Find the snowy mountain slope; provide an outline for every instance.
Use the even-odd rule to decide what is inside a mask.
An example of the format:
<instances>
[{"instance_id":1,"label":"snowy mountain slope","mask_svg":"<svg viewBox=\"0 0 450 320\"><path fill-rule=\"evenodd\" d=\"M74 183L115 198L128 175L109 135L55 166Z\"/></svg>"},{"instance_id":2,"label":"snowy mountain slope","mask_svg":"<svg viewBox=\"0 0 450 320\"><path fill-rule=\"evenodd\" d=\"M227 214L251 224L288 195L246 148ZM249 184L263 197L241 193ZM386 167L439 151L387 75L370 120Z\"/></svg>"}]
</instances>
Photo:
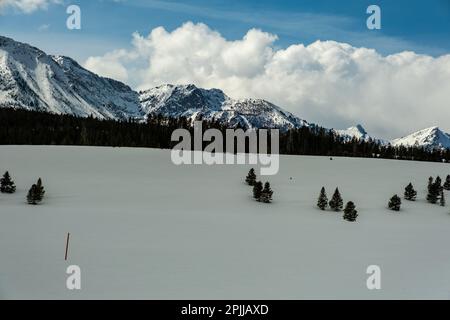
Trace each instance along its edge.
<instances>
[{"instance_id":1,"label":"snowy mountain slope","mask_svg":"<svg viewBox=\"0 0 450 320\"><path fill-rule=\"evenodd\" d=\"M443 132L437 126L421 130L404 137L397 139L391 141L393 146L398 146L402 145L407 146L419 146L433 149L450 148L450 134Z\"/></svg>"},{"instance_id":2,"label":"snowy mountain slope","mask_svg":"<svg viewBox=\"0 0 450 320\"><path fill-rule=\"evenodd\" d=\"M306 121L300 119L265 100L253 99L233 100L217 89L206 90L190 85L179 86L165 85L145 91L140 95L123 83L110 79L101 77L83 68L75 61L70 58L61 56L49 56L42 51L29 45L17 42L12 39L0 36L0 107L20 108L81 116L92 115L99 118L118 119L136 118L143 119L149 114L159 114L175 117L183 116L194 118L201 117L208 120L214 119L231 126L277 128L284 130L309 125Z\"/></svg>"},{"instance_id":3,"label":"snowy mountain slope","mask_svg":"<svg viewBox=\"0 0 450 320\"><path fill-rule=\"evenodd\" d=\"M203 89L191 84L187 85L175 85L167 84L141 92L140 99L143 108L147 114L161 114L165 116L178 117L182 116L194 119L200 117L207 120L216 120L234 126L240 125L245 128L278 128L282 130L286 130L290 128L297 128L309 125L306 121L301 119L271 103L267 101L259 99L249 99L235 100L225 95L225 93L218 89Z\"/></svg>"},{"instance_id":4,"label":"snowy mountain slope","mask_svg":"<svg viewBox=\"0 0 450 320\"><path fill-rule=\"evenodd\" d=\"M334 130L339 136L343 137L345 141L350 141L354 138L361 140L366 141L366 142L370 140L375 141L383 145L387 145L389 142L385 140L372 137L369 135L362 125L358 124L359 125L342 130Z\"/></svg>"},{"instance_id":5,"label":"snowy mountain slope","mask_svg":"<svg viewBox=\"0 0 450 320\"><path fill-rule=\"evenodd\" d=\"M366 141L370 139L371 138L368 134L366 130L361 126L363 125L357 124L359 125L342 130L335 130L335 132L346 140L351 140L354 138L360 139Z\"/></svg>"},{"instance_id":6,"label":"snowy mountain slope","mask_svg":"<svg viewBox=\"0 0 450 320\"><path fill-rule=\"evenodd\" d=\"M81 67L78 63L68 57L56 56L50 56L38 49L29 45L17 42L9 38L0 36L0 107L10 107L46 111L61 114L68 114L80 116L87 116L92 115L99 118L120 119L132 117L142 117L143 113L139 103L138 94L122 83L98 76Z\"/></svg>"}]
</instances>

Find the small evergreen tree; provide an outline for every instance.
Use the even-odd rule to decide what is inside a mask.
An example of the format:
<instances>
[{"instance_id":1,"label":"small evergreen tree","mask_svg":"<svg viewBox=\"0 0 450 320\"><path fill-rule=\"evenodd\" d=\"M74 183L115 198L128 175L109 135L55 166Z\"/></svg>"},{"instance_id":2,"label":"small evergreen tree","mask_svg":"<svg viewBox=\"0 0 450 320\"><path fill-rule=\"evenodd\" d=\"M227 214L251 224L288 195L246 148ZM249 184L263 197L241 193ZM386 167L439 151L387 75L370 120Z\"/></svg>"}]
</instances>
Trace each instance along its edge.
<instances>
[{"instance_id":1,"label":"small evergreen tree","mask_svg":"<svg viewBox=\"0 0 450 320\"><path fill-rule=\"evenodd\" d=\"M434 182L433 177L430 176L428 180L428 191L430 189Z\"/></svg>"},{"instance_id":2,"label":"small evergreen tree","mask_svg":"<svg viewBox=\"0 0 450 320\"><path fill-rule=\"evenodd\" d=\"M438 175L435 181L435 184L437 189L439 192L439 194L442 189L443 189L442 182L441 178Z\"/></svg>"},{"instance_id":3,"label":"small evergreen tree","mask_svg":"<svg viewBox=\"0 0 450 320\"><path fill-rule=\"evenodd\" d=\"M0 192L5 193L13 193L16 191L16 187L13 180L11 178L8 171L6 171L3 176L0 180Z\"/></svg>"},{"instance_id":4,"label":"small evergreen tree","mask_svg":"<svg viewBox=\"0 0 450 320\"><path fill-rule=\"evenodd\" d=\"M329 205L332 210L337 212L342 210L343 206L343 200L337 187L329 203Z\"/></svg>"},{"instance_id":5,"label":"small evergreen tree","mask_svg":"<svg viewBox=\"0 0 450 320\"><path fill-rule=\"evenodd\" d=\"M29 190L27 196L27 200L29 204L31 204L35 205L41 202L43 198L45 193L41 178L39 178L36 184L33 184L31 188Z\"/></svg>"},{"instance_id":6,"label":"small evergreen tree","mask_svg":"<svg viewBox=\"0 0 450 320\"><path fill-rule=\"evenodd\" d=\"M38 202L36 195L36 184L33 184L31 188L29 190L27 196L27 200L28 204L31 204L36 205Z\"/></svg>"},{"instance_id":7,"label":"small evergreen tree","mask_svg":"<svg viewBox=\"0 0 450 320\"><path fill-rule=\"evenodd\" d=\"M256 182L256 177L255 170L252 168L251 168L245 180L248 185L253 186Z\"/></svg>"},{"instance_id":8,"label":"small evergreen tree","mask_svg":"<svg viewBox=\"0 0 450 320\"><path fill-rule=\"evenodd\" d=\"M440 182L437 178L436 181L429 186L428 189L427 201L430 203L435 204L437 203L441 192L441 189Z\"/></svg>"},{"instance_id":9,"label":"small evergreen tree","mask_svg":"<svg viewBox=\"0 0 450 320\"><path fill-rule=\"evenodd\" d=\"M358 215L356 209L355 211L355 206L353 202L351 201L349 201L345 206L343 218L348 221L352 222L356 221L356 219Z\"/></svg>"},{"instance_id":10,"label":"small evergreen tree","mask_svg":"<svg viewBox=\"0 0 450 320\"><path fill-rule=\"evenodd\" d=\"M325 189L326 188L322 187L317 203L317 205L321 210L325 210L328 205L328 200Z\"/></svg>"},{"instance_id":11,"label":"small evergreen tree","mask_svg":"<svg viewBox=\"0 0 450 320\"><path fill-rule=\"evenodd\" d=\"M36 185L36 189L37 193L36 194L39 201L39 202L42 201L43 198L45 193L44 187L43 187L41 178L39 178Z\"/></svg>"},{"instance_id":12,"label":"small evergreen tree","mask_svg":"<svg viewBox=\"0 0 450 320\"><path fill-rule=\"evenodd\" d=\"M389 209L396 211L399 211L401 207L401 200L399 196L398 195L394 195L390 200L388 204Z\"/></svg>"},{"instance_id":13,"label":"small evergreen tree","mask_svg":"<svg viewBox=\"0 0 450 320\"><path fill-rule=\"evenodd\" d=\"M444 187L445 190L450 190L450 175L447 175L446 180L443 187Z\"/></svg>"},{"instance_id":14,"label":"small evergreen tree","mask_svg":"<svg viewBox=\"0 0 450 320\"><path fill-rule=\"evenodd\" d=\"M437 176L435 181L433 182L437 185L438 185L439 188L442 187L442 181L441 177Z\"/></svg>"},{"instance_id":15,"label":"small evergreen tree","mask_svg":"<svg viewBox=\"0 0 450 320\"><path fill-rule=\"evenodd\" d=\"M264 188L261 193L260 200L261 201L265 203L270 203L272 200L273 191L271 190L270 183L268 182L266 182L264 186Z\"/></svg>"},{"instance_id":16,"label":"small evergreen tree","mask_svg":"<svg viewBox=\"0 0 450 320\"><path fill-rule=\"evenodd\" d=\"M445 199L444 192L445 191L441 190L440 197L440 206L445 207L446 203Z\"/></svg>"},{"instance_id":17,"label":"small evergreen tree","mask_svg":"<svg viewBox=\"0 0 450 320\"><path fill-rule=\"evenodd\" d=\"M263 186L261 181L258 181L254 184L253 189L253 197L258 201L260 201L261 195L263 190Z\"/></svg>"},{"instance_id":18,"label":"small evergreen tree","mask_svg":"<svg viewBox=\"0 0 450 320\"><path fill-rule=\"evenodd\" d=\"M417 196L417 192L414 189L412 183L409 183L405 189L404 195L405 199L411 201L415 201Z\"/></svg>"}]
</instances>

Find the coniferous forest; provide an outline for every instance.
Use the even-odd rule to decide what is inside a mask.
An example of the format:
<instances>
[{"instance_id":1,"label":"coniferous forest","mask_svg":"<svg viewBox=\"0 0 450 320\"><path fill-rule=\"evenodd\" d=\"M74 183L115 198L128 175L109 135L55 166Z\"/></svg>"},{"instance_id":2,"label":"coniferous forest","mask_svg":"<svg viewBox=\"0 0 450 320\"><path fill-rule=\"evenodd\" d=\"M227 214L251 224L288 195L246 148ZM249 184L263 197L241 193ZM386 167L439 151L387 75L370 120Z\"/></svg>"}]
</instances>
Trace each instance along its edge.
<instances>
[{"instance_id":1,"label":"coniferous forest","mask_svg":"<svg viewBox=\"0 0 450 320\"><path fill-rule=\"evenodd\" d=\"M193 129L189 120L184 118L166 118L162 116L150 116L145 123L132 120L124 121L102 120L91 117L84 118L68 115L59 115L42 112L4 108L0 110L0 145L72 145L95 146L171 148L179 142L171 142L171 134L175 129L180 128L189 129L193 135ZM280 132L280 154L303 155L342 156L442 162L450 162L450 150L429 150L419 147L400 147L384 146L374 141L362 141L355 138L350 141L346 141L332 131L316 126L298 128L284 132ZM216 122L203 121L203 130L214 128L218 129L225 133L226 127ZM204 142L205 146L210 142Z\"/></svg>"}]
</instances>

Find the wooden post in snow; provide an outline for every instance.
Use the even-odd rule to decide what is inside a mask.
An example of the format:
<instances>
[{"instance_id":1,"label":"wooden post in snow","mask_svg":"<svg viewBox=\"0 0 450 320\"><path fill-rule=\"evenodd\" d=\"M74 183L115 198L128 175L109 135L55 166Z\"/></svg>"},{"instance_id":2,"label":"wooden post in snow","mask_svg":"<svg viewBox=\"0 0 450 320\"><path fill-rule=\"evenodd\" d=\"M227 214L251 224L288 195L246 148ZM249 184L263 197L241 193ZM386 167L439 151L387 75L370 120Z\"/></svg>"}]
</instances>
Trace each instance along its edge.
<instances>
[{"instance_id":1,"label":"wooden post in snow","mask_svg":"<svg viewBox=\"0 0 450 320\"><path fill-rule=\"evenodd\" d=\"M65 256L65 260L67 260L68 252L68 247L69 243L70 233L68 233L67 236L66 243Z\"/></svg>"}]
</instances>

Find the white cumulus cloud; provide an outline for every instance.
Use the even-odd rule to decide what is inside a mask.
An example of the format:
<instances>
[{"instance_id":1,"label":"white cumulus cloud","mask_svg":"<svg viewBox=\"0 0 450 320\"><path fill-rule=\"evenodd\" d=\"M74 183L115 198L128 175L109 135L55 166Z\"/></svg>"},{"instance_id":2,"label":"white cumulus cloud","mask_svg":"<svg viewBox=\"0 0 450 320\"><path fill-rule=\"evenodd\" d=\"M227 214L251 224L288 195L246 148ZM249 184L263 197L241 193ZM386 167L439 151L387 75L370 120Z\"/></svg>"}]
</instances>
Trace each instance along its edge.
<instances>
[{"instance_id":1,"label":"white cumulus cloud","mask_svg":"<svg viewBox=\"0 0 450 320\"><path fill-rule=\"evenodd\" d=\"M0 0L0 12L1 12L9 8L26 13L30 13L40 9L47 9L48 6L53 3L61 3L61 0Z\"/></svg>"},{"instance_id":2,"label":"white cumulus cloud","mask_svg":"<svg viewBox=\"0 0 450 320\"><path fill-rule=\"evenodd\" d=\"M435 57L405 51L384 57L372 49L354 47L348 44L331 41L317 41L308 45L298 44L283 48L275 47L277 36L255 29L250 29L242 39L233 41L225 39L222 35L205 25L188 22L170 33L162 27L155 28L146 36L134 33L130 48L116 50L103 56L91 57L83 64L89 69L102 75L124 81L138 89L145 89L165 83L185 84L192 83L205 88L220 88L233 98L253 97L266 99L307 120L328 127L340 128L361 122L371 134L386 138L394 138L424 127L439 125L445 130L450 130L450 55Z\"/></svg>"}]
</instances>

